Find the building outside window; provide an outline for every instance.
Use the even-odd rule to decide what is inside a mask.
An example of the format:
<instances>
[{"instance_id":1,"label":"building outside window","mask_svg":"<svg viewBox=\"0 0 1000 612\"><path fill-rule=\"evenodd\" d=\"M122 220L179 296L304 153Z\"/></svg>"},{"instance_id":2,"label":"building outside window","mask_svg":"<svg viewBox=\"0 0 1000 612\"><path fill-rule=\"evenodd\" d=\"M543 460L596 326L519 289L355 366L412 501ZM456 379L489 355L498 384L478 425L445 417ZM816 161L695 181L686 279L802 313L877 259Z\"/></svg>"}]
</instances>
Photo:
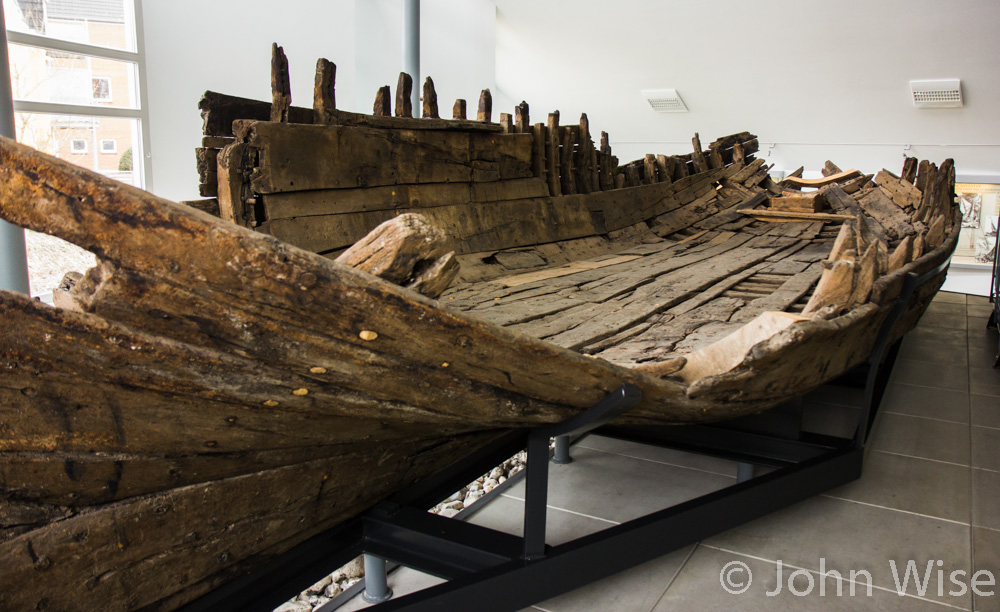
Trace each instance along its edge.
<instances>
[{"instance_id":1,"label":"building outside window","mask_svg":"<svg viewBox=\"0 0 1000 612\"><path fill-rule=\"evenodd\" d=\"M143 78L144 60L139 39L141 18L138 0L4 0L3 5L7 31L17 139L42 151L124 182L149 189L148 140L148 115L143 98Z\"/></svg>"}]
</instances>

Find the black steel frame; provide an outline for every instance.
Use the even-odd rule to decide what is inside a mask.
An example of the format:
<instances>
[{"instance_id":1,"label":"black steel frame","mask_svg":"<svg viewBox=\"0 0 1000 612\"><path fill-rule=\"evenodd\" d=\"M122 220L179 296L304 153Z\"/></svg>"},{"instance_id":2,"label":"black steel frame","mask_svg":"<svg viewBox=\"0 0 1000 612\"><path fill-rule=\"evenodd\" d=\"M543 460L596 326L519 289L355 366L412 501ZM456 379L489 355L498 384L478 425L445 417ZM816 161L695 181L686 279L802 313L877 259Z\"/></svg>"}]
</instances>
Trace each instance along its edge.
<instances>
[{"instance_id":1,"label":"black steel frame","mask_svg":"<svg viewBox=\"0 0 1000 612\"><path fill-rule=\"evenodd\" d=\"M995 240L995 244L990 294L989 299L993 306L991 314L987 323L988 328L992 327L1000 333L1000 232L998 232ZM998 347L994 362L994 367L1000 367L1000 339L998 339Z\"/></svg>"},{"instance_id":2,"label":"black steel frame","mask_svg":"<svg viewBox=\"0 0 1000 612\"><path fill-rule=\"evenodd\" d=\"M803 433L795 420L801 417L801 400L760 415L713 426L659 427L612 427L605 425L641 399L638 388L624 384L595 407L563 423L513 432L363 514L303 543L251 574L241 577L182 608L187 612L235 610L269 612L363 552L449 580L445 583L372 606L380 612L431 612L453 606L464 607L472 600L481 612L517 610L627 569L858 478L861 474L866 442L898 348L889 344L890 332L909 305L917 288L945 270L948 262L921 276L909 275L894 309L885 321L863 377L865 392L856 434L850 439ZM774 471L558 546L545 545L545 519L550 437L581 434L596 429L602 434L775 468ZM430 513L426 510L525 447L528 451L523 538ZM335 609L332 601L323 611Z\"/></svg>"}]
</instances>

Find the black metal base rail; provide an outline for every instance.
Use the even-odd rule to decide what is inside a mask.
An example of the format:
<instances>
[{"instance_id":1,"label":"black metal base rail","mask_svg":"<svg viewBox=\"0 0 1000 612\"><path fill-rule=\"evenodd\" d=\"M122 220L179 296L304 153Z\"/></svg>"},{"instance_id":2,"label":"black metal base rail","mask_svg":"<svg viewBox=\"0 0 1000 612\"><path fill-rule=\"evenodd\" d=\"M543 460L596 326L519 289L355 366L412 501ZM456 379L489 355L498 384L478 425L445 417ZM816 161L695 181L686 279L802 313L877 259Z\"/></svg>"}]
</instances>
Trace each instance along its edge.
<instances>
[{"instance_id":1,"label":"black metal base rail","mask_svg":"<svg viewBox=\"0 0 1000 612\"><path fill-rule=\"evenodd\" d=\"M514 431L362 515L301 544L250 575L243 576L182 608L187 612L206 611L269 612L357 556L365 553L369 600L382 601L370 608L379 612L434 612L454 606L463 609L473 600L478 611L515 611L622 571L861 477L866 442L898 348L887 343L893 328L908 307L917 288L942 272L948 262L921 276L909 275L897 304L884 323L870 360L854 383L865 390L855 436L840 438L801 432L802 400L753 416L713 426L657 427L611 427L606 424L640 401L639 389L625 384L596 406L565 422L526 431ZM731 486L555 547L544 544L550 437L563 441L556 458L564 462L567 437L595 430L604 435L739 461L739 482ZM428 513L427 509L524 448L528 450L523 537ZM386 560L449 580L443 584L389 600L385 574ZM766 475L751 477L753 465L777 468ZM335 610L337 599L322 607L324 612Z\"/></svg>"}]
</instances>

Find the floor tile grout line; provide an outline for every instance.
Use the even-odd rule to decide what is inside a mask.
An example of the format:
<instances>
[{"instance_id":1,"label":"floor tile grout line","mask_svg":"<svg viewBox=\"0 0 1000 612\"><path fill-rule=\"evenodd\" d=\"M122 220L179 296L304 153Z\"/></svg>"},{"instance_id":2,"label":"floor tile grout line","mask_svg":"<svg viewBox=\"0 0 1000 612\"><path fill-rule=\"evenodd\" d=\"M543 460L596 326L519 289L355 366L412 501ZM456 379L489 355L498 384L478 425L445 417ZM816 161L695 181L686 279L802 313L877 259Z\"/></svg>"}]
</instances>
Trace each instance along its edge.
<instances>
[{"instance_id":1,"label":"floor tile grout line","mask_svg":"<svg viewBox=\"0 0 1000 612\"><path fill-rule=\"evenodd\" d=\"M888 410L885 410L885 414L891 414L899 416L903 416L924 419L939 422L949 423L961 425L970 425L968 421L964 422L925 416Z\"/></svg>"},{"instance_id":2,"label":"floor tile grout line","mask_svg":"<svg viewBox=\"0 0 1000 612\"><path fill-rule=\"evenodd\" d=\"M970 526L972 522L968 523L921 513L881 505L823 493L819 496L828 498L885 510L902 513L923 518L941 521L964 526Z\"/></svg>"},{"instance_id":3,"label":"floor tile grout line","mask_svg":"<svg viewBox=\"0 0 1000 612\"><path fill-rule=\"evenodd\" d=\"M777 565L778 561L732 550L705 544L701 544L707 548L722 552ZM964 608L904 592L901 596L915 599L951 608L970 612L969 608ZM824 578L831 577L831 572L822 573L813 569L794 565L781 561L783 567L798 570L803 570ZM877 585L872 583L871 587L878 590L900 595L897 590ZM858 582L841 577L837 580L844 582L867 586L867 584Z\"/></svg>"},{"instance_id":4,"label":"floor tile grout line","mask_svg":"<svg viewBox=\"0 0 1000 612\"><path fill-rule=\"evenodd\" d=\"M962 392L967 394L971 393L967 385L966 390L926 385L920 385L912 383L907 383L899 381L895 371L892 376L892 384L905 384L914 387L925 389L932 389L949 391ZM926 361L921 363L927 363Z\"/></svg>"},{"instance_id":5,"label":"floor tile grout line","mask_svg":"<svg viewBox=\"0 0 1000 612\"><path fill-rule=\"evenodd\" d=\"M673 463L626 454L620 452L604 450L586 446L581 443L573 446L583 448L597 452L653 463L659 465L664 465L677 468L726 477L732 479L736 478L734 475L698 468L680 465Z\"/></svg>"},{"instance_id":6,"label":"floor tile grout line","mask_svg":"<svg viewBox=\"0 0 1000 612\"><path fill-rule=\"evenodd\" d=\"M969 458L970 467L969 472L969 530L968 535L970 568L974 576L976 571L975 539L974 535L975 531L974 527L975 519L976 495L973 462L974 426L972 422L971 403L971 388L972 382L971 367L967 367L967 373L970 390L970 394L965 398L969 409L969 421L968 440L970 453ZM974 611L976 607L975 593L970 593L971 606ZM968 335L966 335L966 343L968 351Z\"/></svg>"},{"instance_id":7,"label":"floor tile grout line","mask_svg":"<svg viewBox=\"0 0 1000 612\"><path fill-rule=\"evenodd\" d=\"M661 593L648 612L654 612L667 593L669 589L676 580L695 552L701 544L701 541L697 541L691 548L683 561L676 570Z\"/></svg>"},{"instance_id":8,"label":"floor tile grout line","mask_svg":"<svg viewBox=\"0 0 1000 612\"><path fill-rule=\"evenodd\" d=\"M617 526L623 523L616 521L567 509L547 504L546 508L563 512L612 524ZM525 499L506 493L502 493L501 496L524 503Z\"/></svg>"},{"instance_id":9,"label":"floor tile grout line","mask_svg":"<svg viewBox=\"0 0 1000 612\"><path fill-rule=\"evenodd\" d=\"M964 464L948 461L912 455L873 448L873 451L885 454L922 460L928 461L961 467L965 467L967 468L971 467L971 459L969 464Z\"/></svg>"}]
</instances>

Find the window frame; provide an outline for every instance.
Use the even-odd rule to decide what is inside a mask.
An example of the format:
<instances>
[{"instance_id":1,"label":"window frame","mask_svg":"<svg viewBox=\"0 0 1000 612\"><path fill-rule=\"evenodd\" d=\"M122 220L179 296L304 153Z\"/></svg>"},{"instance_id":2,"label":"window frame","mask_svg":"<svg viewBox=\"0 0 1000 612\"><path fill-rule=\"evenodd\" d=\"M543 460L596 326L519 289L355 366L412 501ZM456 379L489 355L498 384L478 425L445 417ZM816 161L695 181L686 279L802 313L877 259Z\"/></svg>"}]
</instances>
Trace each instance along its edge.
<instances>
[{"instance_id":1,"label":"window frame","mask_svg":"<svg viewBox=\"0 0 1000 612\"><path fill-rule=\"evenodd\" d=\"M82 138L75 138L70 140L70 153L76 155L87 154L89 151L87 140ZM77 145L82 143L82 147L78 147Z\"/></svg>"},{"instance_id":2,"label":"window frame","mask_svg":"<svg viewBox=\"0 0 1000 612\"><path fill-rule=\"evenodd\" d=\"M140 151L132 153L143 162L132 166L139 172L139 182L143 189L152 191L152 178L149 118L146 79L146 64L141 6L141 0L125 0L126 20L131 16L134 22L136 52L71 41L35 34L6 30L7 42L16 44L94 57L135 63L137 72L138 108L119 108L100 104L101 100L94 98L94 105L85 105L23 100L13 99L14 112L135 119L139 120L139 139Z\"/></svg>"},{"instance_id":3,"label":"window frame","mask_svg":"<svg viewBox=\"0 0 1000 612\"><path fill-rule=\"evenodd\" d=\"M99 140L99 153L104 154L117 154L117 140L113 138L107 138ZM110 143L111 145L110 150L105 147L106 143Z\"/></svg>"},{"instance_id":4,"label":"window frame","mask_svg":"<svg viewBox=\"0 0 1000 612\"><path fill-rule=\"evenodd\" d=\"M111 78L103 76L91 76L92 94L98 90L95 86L97 82L101 82L106 83L106 87L102 86L100 91L106 91L107 95L102 97L92 96L93 101L102 103L105 102L112 102L113 98Z\"/></svg>"}]
</instances>

